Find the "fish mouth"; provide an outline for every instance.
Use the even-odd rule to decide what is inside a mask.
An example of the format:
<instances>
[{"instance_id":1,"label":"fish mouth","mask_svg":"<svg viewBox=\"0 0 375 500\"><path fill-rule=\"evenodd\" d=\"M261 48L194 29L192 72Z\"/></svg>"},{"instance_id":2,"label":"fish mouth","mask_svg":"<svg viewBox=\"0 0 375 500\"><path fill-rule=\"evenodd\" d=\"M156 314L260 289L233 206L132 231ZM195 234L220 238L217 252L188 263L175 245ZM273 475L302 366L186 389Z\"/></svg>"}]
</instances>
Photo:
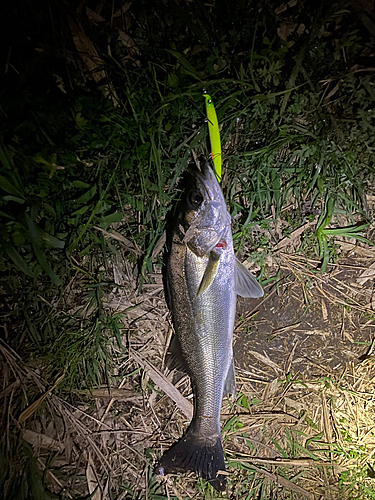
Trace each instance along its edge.
<instances>
[{"instance_id":1,"label":"fish mouth","mask_svg":"<svg viewBox=\"0 0 375 500\"><path fill-rule=\"evenodd\" d=\"M195 166L189 166L187 170L192 176L197 178L202 185L202 187L207 195L211 201L214 199L214 194L216 186L219 187L214 173L207 160L203 160L205 161L199 162L199 167L194 165Z\"/></svg>"},{"instance_id":2,"label":"fish mouth","mask_svg":"<svg viewBox=\"0 0 375 500\"><path fill-rule=\"evenodd\" d=\"M230 226L230 218L226 208L225 203L221 189L215 174L207 160L202 160L198 165L194 164L190 165L187 171L195 180L195 185L197 189L203 197L203 201L199 211L195 212L190 225L186 232L183 240L195 254L201 257L207 254L213 250L219 254L227 249L227 243L225 240L225 236L228 226ZM201 237L197 237L198 228Z\"/></svg>"},{"instance_id":3,"label":"fish mouth","mask_svg":"<svg viewBox=\"0 0 375 500\"><path fill-rule=\"evenodd\" d=\"M201 171L197 170L197 175L200 180L204 183L207 184L207 183L216 185L217 183L216 177L213 170L212 169L209 164L206 160L200 163L200 170Z\"/></svg>"},{"instance_id":4,"label":"fish mouth","mask_svg":"<svg viewBox=\"0 0 375 500\"><path fill-rule=\"evenodd\" d=\"M195 165L191 165L186 169L190 174L198 179L201 183L205 185L209 183L209 184L213 184L217 183L217 181L214 172L210 166L207 160L204 160L198 163L199 166Z\"/></svg>"}]
</instances>

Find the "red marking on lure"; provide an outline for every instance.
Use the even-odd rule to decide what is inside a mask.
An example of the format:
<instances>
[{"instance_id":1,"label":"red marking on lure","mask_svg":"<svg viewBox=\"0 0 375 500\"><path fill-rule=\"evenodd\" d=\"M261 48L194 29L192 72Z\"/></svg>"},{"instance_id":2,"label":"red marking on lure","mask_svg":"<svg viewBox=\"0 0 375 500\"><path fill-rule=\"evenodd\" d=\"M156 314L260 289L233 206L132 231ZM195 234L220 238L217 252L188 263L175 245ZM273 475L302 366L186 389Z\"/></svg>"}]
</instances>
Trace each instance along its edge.
<instances>
[{"instance_id":1,"label":"red marking on lure","mask_svg":"<svg viewBox=\"0 0 375 500\"><path fill-rule=\"evenodd\" d=\"M225 240L221 240L216 244L215 248L223 248L225 250L227 248L227 244Z\"/></svg>"}]
</instances>

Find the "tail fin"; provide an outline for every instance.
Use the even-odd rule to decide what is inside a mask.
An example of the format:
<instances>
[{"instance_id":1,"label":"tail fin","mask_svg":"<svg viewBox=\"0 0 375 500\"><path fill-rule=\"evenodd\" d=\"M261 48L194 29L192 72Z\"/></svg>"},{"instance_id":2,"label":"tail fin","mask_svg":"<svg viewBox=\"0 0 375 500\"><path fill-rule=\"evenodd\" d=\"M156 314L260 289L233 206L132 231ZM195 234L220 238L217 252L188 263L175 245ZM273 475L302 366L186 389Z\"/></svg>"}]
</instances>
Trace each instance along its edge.
<instances>
[{"instance_id":1,"label":"tail fin","mask_svg":"<svg viewBox=\"0 0 375 500\"><path fill-rule=\"evenodd\" d=\"M155 472L160 475L164 475L170 473L193 471L199 476L205 479L218 491L224 491L226 486L226 478L223 474L218 474L218 471L225 471L225 466L222 445L220 435L215 444L211 445L202 443L202 439L188 430L188 433L177 443L172 446L162 457Z\"/></svg>"}]
</instances>

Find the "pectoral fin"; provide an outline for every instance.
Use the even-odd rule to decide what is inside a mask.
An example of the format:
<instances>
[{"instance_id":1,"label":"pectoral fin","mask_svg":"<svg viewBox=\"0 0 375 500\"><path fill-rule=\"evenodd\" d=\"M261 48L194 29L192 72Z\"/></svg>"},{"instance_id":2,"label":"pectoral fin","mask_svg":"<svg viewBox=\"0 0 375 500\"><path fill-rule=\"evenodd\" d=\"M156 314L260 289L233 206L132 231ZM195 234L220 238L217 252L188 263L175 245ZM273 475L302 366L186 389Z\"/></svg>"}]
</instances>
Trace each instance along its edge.
<instances>
[{"instance_id":1,"label":"pectoral fin","mask_svg":"<svg viewBox=\"0 0 375 500\"><path fill-rule=\"evenodd\" d=\"M197 291L197 296L205 292L213 280L216 274L219 261L220 257L216 252L212 251L210 253L208 262L200 284Z\"/></svg>"},{"instance_id":2,"label":"pectoral fin","mask_svg":"<svg viewBox=\"0 0 375 500\"><path fill-rule=\"evenodd\" d=\"M235 260L235 289L237 294L245 298L258 298L264 296L263 290L257 280L237 258Z\"/></svg>"}]
</instances>

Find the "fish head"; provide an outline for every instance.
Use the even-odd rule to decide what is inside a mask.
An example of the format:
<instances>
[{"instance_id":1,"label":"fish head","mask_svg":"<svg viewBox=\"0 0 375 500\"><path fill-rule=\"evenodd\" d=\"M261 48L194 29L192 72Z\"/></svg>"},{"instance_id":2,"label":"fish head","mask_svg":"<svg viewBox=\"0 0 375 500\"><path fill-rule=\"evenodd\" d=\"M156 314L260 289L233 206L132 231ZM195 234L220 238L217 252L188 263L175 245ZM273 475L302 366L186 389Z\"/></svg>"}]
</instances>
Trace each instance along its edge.
<instances>
[{"instance_id":1,"label":"fish head","mask_svg":"<svg viewBox=\"0 0 375 500\"><path fill-rule=\"evenodd\" d=\"M189 173L190 177L184 193L183 204L183 208L180 219L184 230L184 243L198 256L208 255L210 251L216 247L219 252L227 247L227 236L230 232L231 221L220 186L213 171L208 163L204 163L199 171L198 168L190 168Z\"/></svg>"}]
</instances>

